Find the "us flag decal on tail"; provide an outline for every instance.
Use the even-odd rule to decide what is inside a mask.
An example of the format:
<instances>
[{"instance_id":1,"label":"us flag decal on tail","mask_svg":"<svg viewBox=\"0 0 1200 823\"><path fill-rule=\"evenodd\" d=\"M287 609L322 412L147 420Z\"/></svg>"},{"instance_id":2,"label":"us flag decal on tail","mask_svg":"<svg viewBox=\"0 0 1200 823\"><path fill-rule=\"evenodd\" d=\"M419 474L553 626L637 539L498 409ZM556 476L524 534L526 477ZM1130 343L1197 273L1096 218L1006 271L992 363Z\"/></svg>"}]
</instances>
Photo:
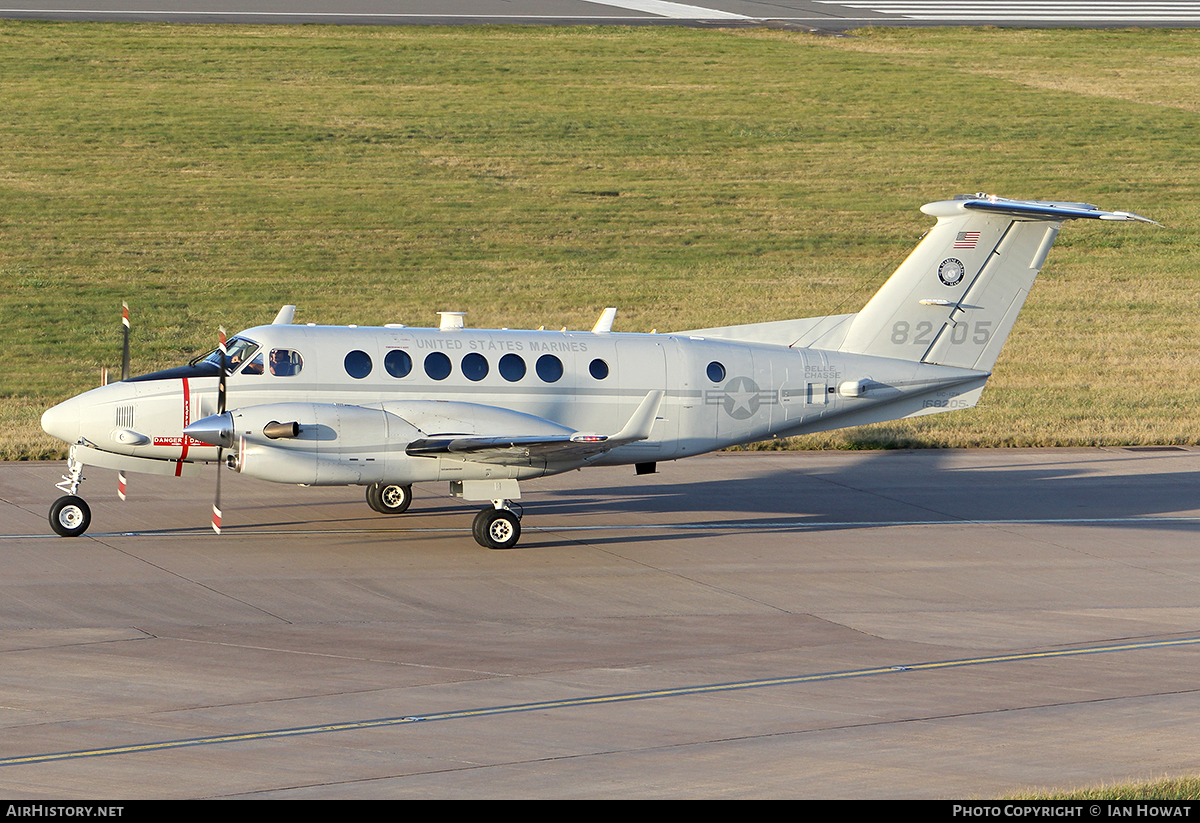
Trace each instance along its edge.
<instances>
[{"instance_id":1,"label":"us flag decal on tail","mask_svg":"<svg viewBox=\"0 0 1200 823\"><path fill-rule=\"evenodd\" d=\"M979 239L980 235L980 231L965 231L957 233L953 249L974 249Z\"/></svg>"}]
</instances>

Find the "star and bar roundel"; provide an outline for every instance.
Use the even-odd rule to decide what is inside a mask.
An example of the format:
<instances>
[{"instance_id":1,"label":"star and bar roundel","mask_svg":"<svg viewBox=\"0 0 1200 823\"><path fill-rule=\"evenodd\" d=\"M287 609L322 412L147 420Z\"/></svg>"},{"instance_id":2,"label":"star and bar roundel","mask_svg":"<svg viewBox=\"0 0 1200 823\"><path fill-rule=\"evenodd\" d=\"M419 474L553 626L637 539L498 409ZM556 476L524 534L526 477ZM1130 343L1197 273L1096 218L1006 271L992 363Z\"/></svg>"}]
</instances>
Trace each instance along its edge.
<instances>
[{"instance_id":1,"label":"star and bar roundel","mask_svg":"<svg viewBox=\"0 0 1200 823\"><path fill-rule=\"evenodd\" d=\"M726 413L731 417L738 420L747 419L757 414L763 405L774 405L778 403L778 391L760 389L756 382L749 377L741 376L730 379L721 390L705 391L705 405L721 405Z\"/></svg>"}]
</instances>

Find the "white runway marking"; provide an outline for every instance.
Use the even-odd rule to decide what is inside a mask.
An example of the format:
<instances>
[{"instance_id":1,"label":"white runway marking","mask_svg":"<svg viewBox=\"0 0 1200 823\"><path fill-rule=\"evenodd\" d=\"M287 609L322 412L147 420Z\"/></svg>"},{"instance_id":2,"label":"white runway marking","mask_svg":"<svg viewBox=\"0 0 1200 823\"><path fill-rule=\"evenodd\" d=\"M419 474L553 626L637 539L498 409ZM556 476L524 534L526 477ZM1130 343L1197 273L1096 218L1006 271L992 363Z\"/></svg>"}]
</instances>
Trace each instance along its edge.
<instances>
[{"instance_id":1,"label":"white runway marking","mask_svg":"<svg viewBox=\"0 0 1200 823\"><path fill-rule=\"evenodd\" d=\"M995 0L991 2L972 2L961 0L870 0L863 2L839 0L817 0L823 4L903 16L913 20L966 22L1003 19L1009 21L1097 21L1128 24L1178 22L1194 23L1200 21L1200 3L1193 0L1171 0L1143 3L1116 2L1112 0Z\"/></svg>"},{"instance_id":2,"label":"white runway marking","mask_svg":"<svg viewBox=\"0 0 1200 823\"><path fill-rule=\"evenodd\" d=\"M748 16L714 9L660 0L585 0L590 3L659 15L663 17L681 19L731 19L746 20L753 19Z\"/></svg>"}]
</instances>

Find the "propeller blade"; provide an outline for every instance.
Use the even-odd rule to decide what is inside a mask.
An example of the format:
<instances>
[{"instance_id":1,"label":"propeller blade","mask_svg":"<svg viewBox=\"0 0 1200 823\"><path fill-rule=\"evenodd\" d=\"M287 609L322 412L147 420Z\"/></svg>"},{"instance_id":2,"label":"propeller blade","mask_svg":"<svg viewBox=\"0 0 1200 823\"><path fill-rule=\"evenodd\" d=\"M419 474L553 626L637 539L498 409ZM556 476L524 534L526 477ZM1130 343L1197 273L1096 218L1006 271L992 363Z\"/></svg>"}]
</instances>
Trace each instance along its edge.
<instances>
[{"instance_id":1,"label":"propeller blade","mask_svg":"<svg viewBox=\"0 0 1200 823\"><path fill-rule=\"evenodd\" d=\"M219 327L219 348L220 356L219 361L218 400L218 414L223 414L226 409L226 394L227 390L226 381L227 358L228 354L226 344L226 333L224 327Z\"/></svg>"},{"instance_id":2,"label":"propeller blade","mask_svg":"<svg viewBox=\"0 0 1200 823\"><path fill-rule=\"evenodd\" d=\"M130 332L131 328L130 321L128 303L123 300L122 305L122 357L121 378L122 382L130 378ZM127 480L123 471L118 471L118 496L124 502L127 498ZM108 383L107 370L105 368L102 380L102 386Z\"/></svg>"},{"instance_id":3,"label":"propeller blade","mask_svg":"<svg viewBox=\"0 0 1200 823\"><path fill-rule=\"evenodd\" d=\"M224 326L221 326L221 374L217 378L217 414L224 414L224 401L226 401L226 370L229 364L229 351L226 347L224 339Z\"/></svg>"},{"instance_id":4,"label":"propeller blade","mask_svg":"<svg viewBox=\"0 0 1200 823\"><path fill-rule=\"evenodd\" d=\"M224 415L226 408L226 396L227 392L226 379L227 358L226 333L224 327L219 327L219 368L218 391L218 415ZM217 460L217 479L212 518L212 528L218 536L221 532L221 522L222 514L220 506L221 468L223 460L223 448L218 447Z\"/></svg>"},{"instance_id":5,"label":"propeller blade","mask_svg":"<svg viewBox=\"0 0 1200 823\"><path fill-rule=\"evenodd\" d=\"M221 472L222 453L224 449L218 448L217 475L216 491L212 511L212 528L217 535L221 534L221 522L222 514L220 506Z\"/></svg>"},{"instance_id":6,"label":"propeller blade","mask_svg":"<svg viewBox=\"0 0 1200 823\"><path fill-rule=\"evenodd\" d=\"M122 326L123 344L122 361L121 380L124 381L130 379L130 322L129 311L127 303L123 301L122 306Z\"/></svg>"}]
</instances>

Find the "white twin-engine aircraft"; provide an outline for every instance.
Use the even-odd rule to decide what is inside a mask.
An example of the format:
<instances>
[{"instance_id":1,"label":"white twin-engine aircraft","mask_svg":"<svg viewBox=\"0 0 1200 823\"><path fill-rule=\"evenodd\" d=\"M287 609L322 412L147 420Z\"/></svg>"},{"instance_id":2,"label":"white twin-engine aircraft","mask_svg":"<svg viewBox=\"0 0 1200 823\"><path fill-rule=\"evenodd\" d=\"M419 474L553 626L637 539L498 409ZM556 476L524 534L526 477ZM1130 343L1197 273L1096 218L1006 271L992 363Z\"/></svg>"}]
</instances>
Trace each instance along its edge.
<instances>
[{"instance_id":1,"label":"white twin-engine aircraft","mask_svg":"<svg viewBox=\"0 0 1200 823\"><path fill-rule=\"evenodd\" d=\"M634 464L637 474L653 473L657 464L740 444L974 406L1064 219L1155 222L1085 204L1010 200L981 194L928 204L921 209L938 222L860 313L658 334L612 333L615 308L606 308L591 332L469 329L460 312L442 312L440 328L293 325L294 307L285 306L272 324L247 329L217 350L184 366L137 377L99 387L47 410L41 420L46 432L71 444L68 470L48 519L62 536L82 535L90 523L90 508L77 494L84 464L103 467L125 472L190 475L212 461L260 479L298 485L362 485L373 510L398 515L409 507L415 482L449 481L452 494L489 503L474 519L474 537L485 548L511 548L520 540L520 521L508 502L520 497L519 481L594 465ZM219 473L213 527L220 531Z\"/></svg>"}]
</instances>

